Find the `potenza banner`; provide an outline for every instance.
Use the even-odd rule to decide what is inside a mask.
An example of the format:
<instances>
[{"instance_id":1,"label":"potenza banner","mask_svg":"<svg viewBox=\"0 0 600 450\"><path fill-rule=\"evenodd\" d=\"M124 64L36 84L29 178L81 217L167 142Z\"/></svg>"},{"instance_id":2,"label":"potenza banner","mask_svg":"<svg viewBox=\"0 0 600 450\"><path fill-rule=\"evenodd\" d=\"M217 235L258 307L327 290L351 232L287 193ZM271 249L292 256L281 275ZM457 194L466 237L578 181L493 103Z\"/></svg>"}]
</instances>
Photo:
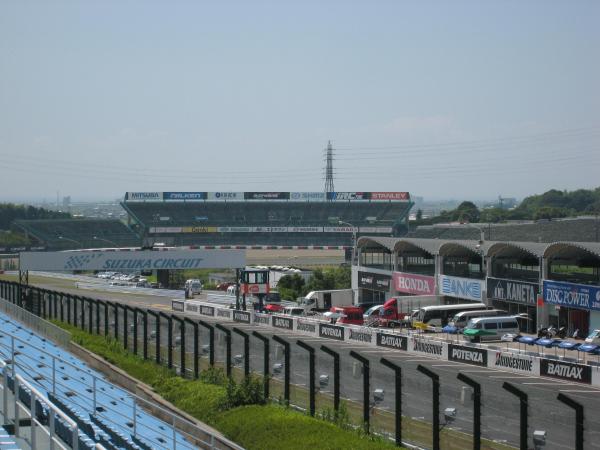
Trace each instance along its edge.
<instances>
[{"instance_id":1,"label":"potenza banner","mask_svg":"<svg viewBox=\"0 0 600 450\"><path fill-rule=\"evenodd\" d=\"M574 308L589 310L600 311L600 287L596 286L582 285L572 283L543 280L543 297L545 303L552 304Z\"/></svg>"},{"instance_id":2,"label":"potenza banner","mask_svg":"<svg viewBox=\"0 0 600 450\"><path fill-rule=\"evenodd\" d=\"M26 252L20 253L20 270L65 271L127 270L161 270L168 269L173 270L207 268L235 268L246 267L246 254L245 250L232 249L230 250L176 250L154 251L85 251L63 252Z\"/></svg>"},{"instance_id":3,"label":"potenza banner","mask_svg":"<svg viewBox=\"0 0 600 450\"><path fill-rule=\"evenodd\" d=\"M368 289L383 291L389 291L390 286L391 282L391 277L388 275L379 274L375 273L358 271L358 287Z\"/></svg>"},{"instance_id":4,"label":"potenza banner","mask_svg":"<svg viewBox=\"0 0 600 450\"><path fill-rule=\"evenodd\" d=\"M537 296L540 292L539 283L534 283L487 277L487 292L488 298L529 305L535 305L536 303Z\"/></svg>"},{"instance_id":5,"label":"potenza banner","mask_svg":"<svg viewBox=\"0 0 600 450\"><path fill-rule=\"evenodd\" d=\"M343 341L345 336L345 327L333 325L324 324L320 323L319 326L319 336L321 337L338 340Z\"/></svg>"},{"instance_id":6,"label":"potenza banner","mask_svg":"<svg viewBox=\"0 0 600 450\"><path fill-rule=\"evenodd\" d=\"M397 292L408 293L420 295L435 295L435 277L430 276L418 275L400 272L394 272L393 275L394 287Z\"/></svg>"},{"instance_id":7,"label":"potenza banner","mask_svg":"<svg viewBox=\"0 0 600 450\"><path fill-rule=\"evenodd\" d=\"M478 348L451 344L448 345L448 360L452 361L465 363L480 366L487 366L487 350Z\"/></svg>"},{"instance_id":8,"label":"potenza banner","mask_svg":"<svg viewBox=\"0 0 600 450\"><path fill-rule=\"evenodd\" d=\"M439 278L440 290L440 294L447 296L461 298L478 301L482 301L482 294L484 285L484 281L482 280L453 277L444 275L440 275Z\"/></svg>"}]
</instances>

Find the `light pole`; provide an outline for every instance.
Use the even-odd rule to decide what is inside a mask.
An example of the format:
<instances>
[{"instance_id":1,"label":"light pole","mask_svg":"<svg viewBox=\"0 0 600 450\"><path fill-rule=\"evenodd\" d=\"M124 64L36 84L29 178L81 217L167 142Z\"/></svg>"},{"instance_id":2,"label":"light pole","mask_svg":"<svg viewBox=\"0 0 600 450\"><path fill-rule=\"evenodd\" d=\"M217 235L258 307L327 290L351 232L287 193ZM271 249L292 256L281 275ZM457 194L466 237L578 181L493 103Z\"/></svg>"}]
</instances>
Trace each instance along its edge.
<instances>
[{"instance_id":1,"label":"light pole","mask_svg":"<svg viewBox=\"0 0 600 450\"><path fill-rule=\"evenodd\" d=\"M354 265L356 261L355 262L356 252L356 229L354 225L348 222L343 221L339 220L338 223L340 225L346 225L351 227L352 229L352 265Z\"/></svg>"},{"instance_id":2,"label":"light pole","mask_svg":"<svg viewBox=\"0 0 600 450\"><path fill-rule=\"evenodd\" d=\"M110 244L116 248L120 248L120 246L114 242L110 240L104 238L100 238L96 236L93 236L93 240L106 242Z\"/></svg>"},{"instance_id":3,"label":"light pole","mask_svg":"<svg viewBox=\"0 0 600 450\"><path fill-rule=\"evenodd\" d=\"M72 242L78 245L80 247L78 248L83 248L83 244L79 241L74 240L69 238L67 238L63 236L58 236L58 239L61 240Z\"/></svg>"}]
</instances>

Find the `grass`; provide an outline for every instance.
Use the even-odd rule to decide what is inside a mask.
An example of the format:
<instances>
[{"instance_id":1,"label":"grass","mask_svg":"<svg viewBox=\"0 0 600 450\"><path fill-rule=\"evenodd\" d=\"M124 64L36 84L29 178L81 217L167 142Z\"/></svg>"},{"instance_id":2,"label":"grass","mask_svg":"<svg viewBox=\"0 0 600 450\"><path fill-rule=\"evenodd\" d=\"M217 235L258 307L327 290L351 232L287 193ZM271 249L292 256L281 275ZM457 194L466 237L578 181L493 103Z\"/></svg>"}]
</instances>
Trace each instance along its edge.
<instances>
[{"instance_id":1,"label":"grass","mask_svg":"<svg viewBox=\"0 0 600 450\"><path fill-rule=\"evenodd\" d=\"M88 333L59 321L52 322L71 333L73 341L123 370L133 377L151 386L154 391L183 411L221 431L226 436L248 449L300 449L312 447L322 449L346 448L353 449L382 449L396 447L380 438L364 435L352 429L343 429L332 423L311 417L276 404L229 407L238 397L239 389L232 393L237 397L233 399L227 386L220 384L213 384L202 379L196 380L183 379L176 375L174 371L158 365L150 360L145 361L123 349L122 344L117 341ZM258 386L262 383L262 379L257 379Z\"/></svg>"}]
</instances>

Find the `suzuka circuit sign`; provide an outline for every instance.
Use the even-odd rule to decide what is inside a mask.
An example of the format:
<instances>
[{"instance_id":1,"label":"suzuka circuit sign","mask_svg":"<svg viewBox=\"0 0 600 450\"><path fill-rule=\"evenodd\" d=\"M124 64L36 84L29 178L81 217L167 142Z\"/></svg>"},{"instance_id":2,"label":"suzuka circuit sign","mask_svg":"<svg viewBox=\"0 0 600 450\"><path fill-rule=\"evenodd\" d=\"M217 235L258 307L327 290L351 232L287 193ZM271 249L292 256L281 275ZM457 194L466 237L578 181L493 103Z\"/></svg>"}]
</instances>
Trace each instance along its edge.
<instances>
[{"instance_id":1,"label":"suzuka circuit sign","mask_svg":"<svg viewBox=\"0 0 600 450\"><path fill-rule=\"evenodd\" d=\"M20 270L73 271L116 270L144 270L212 268L237 268L246 266L246 257L245 250L230 249L232 250L176 250L154 251L88 251L66 252L24 252L20 254Z\"/></svg>"}]
</instances>

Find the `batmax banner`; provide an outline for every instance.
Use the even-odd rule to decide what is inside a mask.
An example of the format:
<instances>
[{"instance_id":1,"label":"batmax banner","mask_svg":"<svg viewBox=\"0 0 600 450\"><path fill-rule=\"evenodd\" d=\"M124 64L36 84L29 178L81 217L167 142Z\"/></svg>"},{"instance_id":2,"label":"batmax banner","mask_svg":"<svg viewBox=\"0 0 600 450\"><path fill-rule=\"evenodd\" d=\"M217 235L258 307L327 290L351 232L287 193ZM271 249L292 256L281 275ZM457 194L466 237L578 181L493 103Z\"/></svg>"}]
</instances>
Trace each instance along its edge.
<instances>
[{"instance_id":1,"label":"batmax banner","mask_svg":"<svg viewBox=\"0 0 600 450\"><path fill-rule=\"evenodd\" d=\"M290 192L290 200L295 201L325 201L325 192Z\"/></svg>"},{"instance_id":2,"label":"batmax banner","mask_svg":"<svg viewBox=\"0 0 600 450\"><path fill-rule=\"evenodd\" d=\"M540 292L539 283L534 283L487 277L487 294L488 298L529 305L535 305L536 303L537 296Z\"/></svg>"},{"instance_id":3,"label":"batmax banner","mask_svg":"<svg viewBox=\"0 0 600 450\"><path fill-rule=\"evenodd\" d=\"M319 336L321 337L338 340L342 341L344 340L345 332L344 334L345 328L340 326L324 324L320 323L319 326Z\"/></svg>"},{"instance_id":4,"label":"batmax banner","mask_svg":"<svg viewBox=\"0 0 600 450\"><path fill-rule=\"evenodd\" d=\"M97 251L41 252L24 252L20 254L20 270L62 271L129 270L145 270L215 268L233 268L246 267L246 255L245 250L232 249L228 250L197 250L134 251Z\"/></svg>"},{"instance_id":5,"label":"batmax banner","mask_svg":"<svg viewBox=\"0 0 600 450\"><path fill-rule=\"evenodd\" d=\"M416 294L421 295L435 295L435 277L420 275L398 272L393 272L392 276L394 283L394 287L397 292Z\"/></svg>"},{"instance_id":6,"label":"batmax banner","mask_svg":"<svg viewBox=\"0 0 600 450\"><path fill-rule=\"evenodd\" d=\"M554 378L588 384L591 384L592 373L591 372L591 366L554 360L541 359L540 364L540 372L541 376L546 376Z\"/></svg>"},{"instance_id":7,"label":"batmax banner","mask_svg":"<svg viewBox=\"0 0 600 450\"><path fill-rule=\"evenodd\" d=\"M250 312L235 310L233 312L233 320L236 322L251 324L251 314Z\"/></svg>"},{"instance_id":8,"label":"batmax banner","mask_svg":"<svg viewBox=\"0 0 600 450\"><path fill-rule=\"evenodd\" d=\"M364 272L358 271L358 287L363 288L382 291L389 291L391 282L391 277L387 275L380 274L368 272Z\"/></svg>"},{"instance_id":9,"label":"batmax banner","mask_svg":"<svg viewBox=\"0 0 600 450\"><path fill-rule=\"evenodd\" d=\"M206 199L206 192L163 192L163 199L166 201L197 201Z\"/></svg>"},{"instance_id":10,"label":"batmax banner","mask_svg":"<svg viewBox=\"0 0 600 450\"><path fill-rule=\"evenodd\" d=\"M487 350L477 348L451 344L448 345L448 360L458 362L480 366L487 366Z\"/></svg>"},{"instance_id":11,"label":"batmax banner","mask_svg":"<svg viewBox=\"0 0 600 450\"><path fill-rule=\"evenodd\" d=\"M545 303L580 309L589 310L600 311L600 287L596 286L574 284L574 283L552 281L548 280L543 280L543 297Z\"/></svg>"},{"instance_id":12,"label":"batmax banner","mask_svg":"<svg viewBox=\"0 0 600 450\"><path fill-rule=\"evenodd\" d=\"M293 330L293 319L282 317L280 317L276 315L272 316L272 326L276 328L286 329L289 330Z\"/></svg>"},{"instance_id":13,"label":"batmax banner","mask_svg":"<svg viewBox=\"0 0 600 450\"><path fill-rule=\"evenodd\" d=\"M125 201L133 202L156 201L163 201L163 192L127 192L125 196Z\"/></svg>"},{"instance_id":14,"label":"batmax banner","mask_svg":"<svg viewBox=\"0 0 600 450\"><path fill-rule=\"evenodd\" d=\"M471 279L447 276L445 275L439 275L440 285L440 294L448 296L478 301L482 301L482 293L484 284L484 280Z\"/></svg>"},{"instance_id":15,"label":"batmax banner","mask_svg":"<svg viewBox=\"0 0 600 450\"><path fill-rule=\"evenodd\" d=\"M383 333L377 333L376 345L382 347L392 348L400 350L406 351L408 347L408 341L407 337L403 336L389 334Z\"/></svg>"},{"instance_id":16,"label":"batmax banner","mask_svg":"<svg viewBox=\"0 0 600 450\"><path fill-rule=\"evenodd\" d=\"M406 201L410 200L410 196L408 192L371 192L370 196L371 200L385 200L402 201Z\"/></svg>"},{"instance_id":17,"label":"batmax banner","mask_svg":"<svg viewBox=\"0 0 600 450\"><path fill-rule=\"evenodd\" d=\"M327 200L345 201L354 200L370 200L370 192L327 192Z\"/></svg>"},{"instance_id":18,"label":"batmax banner","mask_svg":"<svg viewBox=\"0 0 600 450\"><path fill-rule=\"evenodd\" d=\"M244 199L249 200L289 200L290 196L290 192L244 192Z\"/></svg>"},{"instance_id":19,"label":"batmax banner","mask_svg":"<svg viewBox=\"0 0 600 450\"><path fill-rule=\"evenodd\" d=\"M244 200L244 192L207 192L207 200L219 201L238 200Z\"/></svg>"}]
</instances>

